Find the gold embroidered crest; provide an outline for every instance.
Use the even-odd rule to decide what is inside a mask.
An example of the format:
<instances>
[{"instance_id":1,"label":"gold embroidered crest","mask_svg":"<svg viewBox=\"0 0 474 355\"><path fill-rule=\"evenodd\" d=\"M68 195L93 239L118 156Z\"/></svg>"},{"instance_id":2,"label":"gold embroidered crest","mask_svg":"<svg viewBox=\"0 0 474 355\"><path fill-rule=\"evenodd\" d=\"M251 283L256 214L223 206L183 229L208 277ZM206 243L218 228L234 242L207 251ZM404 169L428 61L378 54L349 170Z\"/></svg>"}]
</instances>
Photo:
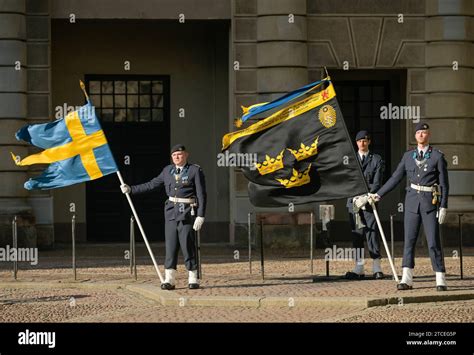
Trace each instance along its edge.
<instances>
[{"instance_id":1,"label":"gold embroidered crest","mask_svg":"<svg viewBox=\"0 0 474 355\"><path fill-rule=\"evenodd\" d=\"M319 119L323 126L327 128L329 128L335 125L336 121L336 112L334 108L330 105L324 105L319 111Z\"/></svg>"}]
</instances>

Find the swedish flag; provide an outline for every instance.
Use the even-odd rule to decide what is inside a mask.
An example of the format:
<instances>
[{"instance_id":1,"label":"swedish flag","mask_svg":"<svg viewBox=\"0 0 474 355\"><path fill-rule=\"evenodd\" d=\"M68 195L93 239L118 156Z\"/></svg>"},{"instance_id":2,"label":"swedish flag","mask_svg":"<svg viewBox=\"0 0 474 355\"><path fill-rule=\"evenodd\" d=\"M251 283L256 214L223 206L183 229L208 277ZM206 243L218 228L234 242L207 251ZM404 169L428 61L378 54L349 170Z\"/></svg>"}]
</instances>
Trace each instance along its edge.
<instances>
[{"instance_id":1,"label":"swedish flag","mask_svg":"<svg viewBox=\"0 0 474 355\"><path fill-rule=\"evenodd\" d=\"M24 166L36 164L49 164L42 174L25 182L24 187L29 190L36 189L50 189L68 186L82 182L97 179L101 177L118 171L117 167L98 119L93 106L89 99L86 105L60 119L49 123L30 125L25 126L16 133L16 138L27 142L44 150L39 153L31 155L21 160L12 153L12 157L18 166Z\"/></svg>"}]
</instances>

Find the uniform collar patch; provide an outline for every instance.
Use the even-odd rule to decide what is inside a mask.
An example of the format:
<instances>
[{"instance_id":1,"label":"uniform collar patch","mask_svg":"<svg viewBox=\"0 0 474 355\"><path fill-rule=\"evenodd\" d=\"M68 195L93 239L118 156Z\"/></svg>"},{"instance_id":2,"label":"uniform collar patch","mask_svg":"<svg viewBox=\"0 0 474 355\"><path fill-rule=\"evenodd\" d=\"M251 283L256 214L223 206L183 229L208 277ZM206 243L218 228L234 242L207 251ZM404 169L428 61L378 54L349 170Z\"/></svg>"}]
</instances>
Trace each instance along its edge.
<instances>
[{"instance_id":1,"label":"uniform collar patch","mask_svg":"<svg viewBox=\"0 0 474 355\"><path fill-rule=\"evenodd\" d=\"M424 162L431 157L432 149L433 149L430 145L429 147L426 153L425 153L422 161ZM413 152L412 156L415 161L417 161L418 153L418 148L415 148L413 151Z\"/></svg>"},{"instance_id":2,"label":"uniform collar patch","mask_svg":"<svg viewBox=\"0 0 474 355\"><path fill-rule=\"evenodd\" d=\"M181 169L180 175L181 174L186 173L188 171L189 167L189 163L186 163ZM175 174L176 173L176 169L177 169L175 165L172 165L169 171L170 171L171 174Z\"/></svg>"}]
</instances>

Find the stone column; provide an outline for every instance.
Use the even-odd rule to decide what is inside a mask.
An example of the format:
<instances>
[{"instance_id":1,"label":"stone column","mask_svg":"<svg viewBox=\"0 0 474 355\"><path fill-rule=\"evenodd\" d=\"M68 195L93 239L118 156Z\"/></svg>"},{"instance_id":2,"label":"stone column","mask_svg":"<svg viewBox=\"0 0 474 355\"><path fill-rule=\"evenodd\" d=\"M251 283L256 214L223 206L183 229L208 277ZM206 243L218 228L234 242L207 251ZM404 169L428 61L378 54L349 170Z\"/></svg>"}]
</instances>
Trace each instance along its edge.
<instances>
[{"instance_id":1,"label":"stone column","mask_svg":"<svg viewBox=\"0 0 474 355\"><path fill-rule=\"evenodd\" d=\"M449 215L448 221L455 223L457 220L456 211L469 212L464 217L465 224L472 232L474 220L474 187L472 183L474 179L474 138L472 132L474 132L474 72L473 17L474 5L471 0L455 0L451 1L429 0L425 3L427 16L426 25L426 89L425 114L432 129L432 143L444 152L448 163L450 183L450 195L448 211L455 213Z\"/></svg>"},{"instance_id":2,"label":"stone column","mask_svg":"<svg viewBox=\"0 0 474 355\"><path fill-rule=\"evenodd\" d=\"M260 102L270 101L288 92L308 84L306 0L232 0L232 43L231 64L233 68L230 79L231 85L231 111L234 118L242 116L241 105L247 106ZM236 234L231 236L231 242L238 242L247 238L246 226L247 220L247 213L257 211L249 202L247 192L247 181L239 169L235 169L230 179L231 221L231 232ZM231 130L236 128L231 126Z\"/></svg>"},{"instance_id":3,"label":"stone column","mask_svg":"<svg viewBox=\"0 0 474 355\"><path fill-rule=\"evenodd\" d=\"M46 122L54 119L50 109L51 105L50 92L51 92L50 63L50 0L26 0L27 59L28 63L27 72L27 84L28 106L27 113L28 123L33 124ZM39 248L51 248L54 244L53 209L53 198L50 190L37 190L30 192L28 203L32 206L36 221L37 242ZM30 173L36 175L45 168L36 164L29 169ZM30 148L30 153L34 152L35 148Z\"/></svg>"},{"instance_id":4,"label":"stone column","mask_svg":"<svg viewBox=\"0 0 474 355\"><path fill-rule=\"evenodd\" d=\"M5 0L0 3L0 123L1 127L0 134L0 185L0 246L11 245L11 222L14 215L18 216L18 222L19 246L33 246L37 243L34 225L34 219L31 207L27 201L28 193L23 187L23 183L27 180L27 173L25 168L17 168L10 156L10 150L21 156L27 155L27 148L20 144L15 138L15 132L26 123L27 113L27 57L26 34L26 9L25 0Z\"/></svg>"},{"instance_id":5,"label":"stone column","mask_svg":"<svg viewBox=\"0 0 474 355\"><path fill-rule=\"evenodd\" d=\"M307 42L306 0L257 0L257 7L257 84L257 90L261 98L266 101L271 100L283 94L308 84L308 66L307 61L308 55Z\"/></svg>"},{"instance_id":6,"label":"stone column","mask_svg":"<svg viewBox=\"0 0 474 355\"><path fill-rule=\"evenodd\" d=\"M230 87L229 93L230 97L229 103L231 115L229 125L229 131L236 130L231 122L242 114L241 106L248 106L259 102L257 87L257 0L231 0L232 12L230 58L230 73L229 77ZM231 168L229 185L230 197L230 243L238 243L247 239L246 225L247 213L253 211L253 207L250 203L247 194L247 184L246 179L238 168Z\"/></svg>"}]
</instances>

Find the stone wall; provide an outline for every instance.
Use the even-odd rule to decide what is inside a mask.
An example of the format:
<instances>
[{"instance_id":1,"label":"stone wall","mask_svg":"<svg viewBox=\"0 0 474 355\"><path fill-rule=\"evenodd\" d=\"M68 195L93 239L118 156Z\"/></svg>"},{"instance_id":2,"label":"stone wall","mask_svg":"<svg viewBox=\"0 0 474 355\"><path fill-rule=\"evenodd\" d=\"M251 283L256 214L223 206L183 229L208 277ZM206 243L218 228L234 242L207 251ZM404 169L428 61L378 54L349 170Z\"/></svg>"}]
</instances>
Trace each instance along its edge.
<instances>
[{"instance_id":1,"label":"stone wall","mask_svg":"<svg viewBox=\"0 0 474 355\"><path fill-rule=\"evenodd\" d=\"M289 0L232 0L233 55L239 66L234 68L234 96L232 111L234 117L241 115L240 107L270 100L281 94L322 78L324 66L330 72L337 69L365 75L365 80L378 80L381 70L403 70L406 76L397 79L403 85L398 89L402 96L398 104L420 106L421 118L432 126L432 144L444 152L448 163L451 184L448 223L443 229L447 235L457 234L457 214L462 211L465 215L464 235L473 235L474 187L470 182L474 180L473 137L473 3L468 0L437 0L415 1L365 0L361 1L341 0L328 1L320 0L295 1ZM231 180L233 223L244 225L248 213L263 211L250 206L246 192L246 181L237 168ZM403 151L414 144L414 122L407 120L391 121L392 149L391 164L394 169ZM342 203L335 202L341 239L348 238L347 217ZM384 201L391 207L403 199L405 186L401 186ZM403 213L398 213L396 232L398 239L402 238ZM383 213L382 219L388 221L388 213Z\"/></svg>"},{"instance_id":2,"label":"stone wall","mask_svg":"<svg viewBox=\"0 0 474 355\"><path fill-rule=\"evenodd\" d=\"M0 153L3 157L0 161L0 175L2 182L0 189L1 245L8 244L11 237L11 220L15 214L19 217L19 244L36 245L43 248L51 247L54 242L52 223L52 198L48 192L40 192L30 193L23 188L23 184L35 170L24 167L17 167L10 158L10 150L23 158L36 151L15 140L15 132L25 124L41 122L50 119L49 112L49 1L45 0L34 1L14 0L8 0L0 2L0 117L2 129L0 133Z\"/></svg>"}]
</instances>

